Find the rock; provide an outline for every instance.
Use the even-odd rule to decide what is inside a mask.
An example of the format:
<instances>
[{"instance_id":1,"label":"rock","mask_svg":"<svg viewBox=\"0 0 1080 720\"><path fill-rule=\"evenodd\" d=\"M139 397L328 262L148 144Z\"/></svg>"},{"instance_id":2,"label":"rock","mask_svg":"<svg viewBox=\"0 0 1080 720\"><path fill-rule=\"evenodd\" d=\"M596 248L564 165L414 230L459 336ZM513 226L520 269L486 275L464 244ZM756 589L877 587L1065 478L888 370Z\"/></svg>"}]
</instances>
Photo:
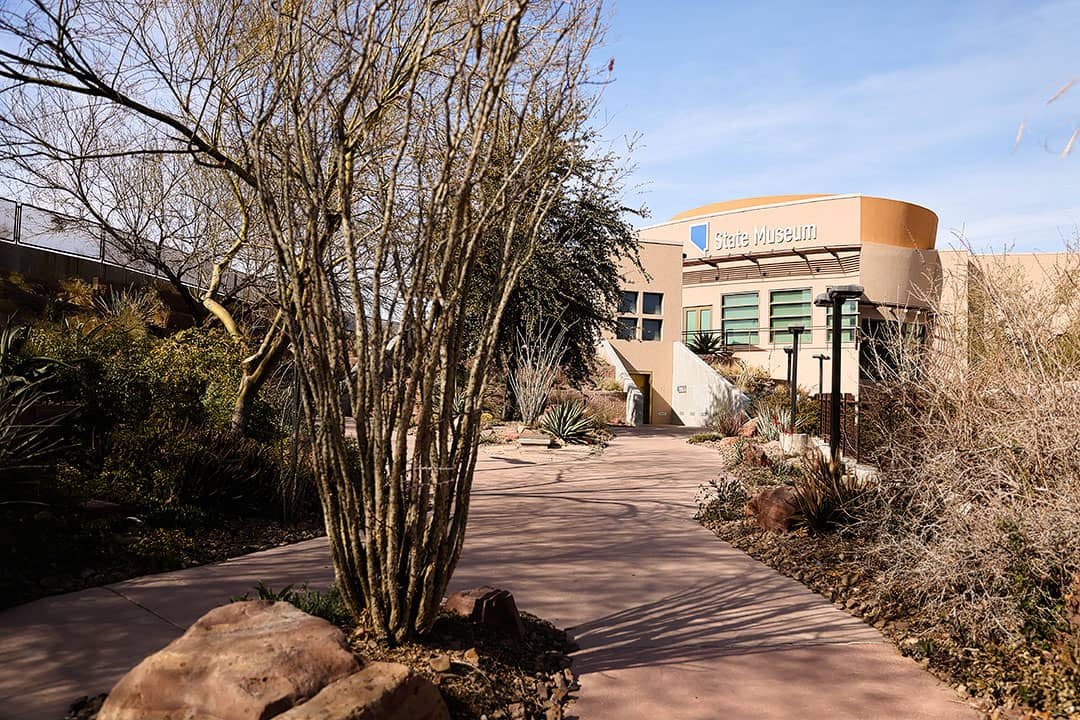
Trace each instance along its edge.
<instances>
[{"instance_id":1,"label":"rock","mask_svg":"<svg viewBox=\"0 0 1080 720\"><path fill-rule=\"evenodd\" d=\"M797 512L795 501L795 490L788 486L767 487L746 503L745 512L749 515L755 517L759 526L765 530L781 532L789 531L793 526Z\"/></svg>"},{"instance_id":2,"label":"rock","mask_svg":"<svg viewBox=\"0 0 1080 720\"><path fill-rule=\"evenodd\" d=\"M740 437L747 438L753 437L757 432L757 418L752 418L743 425L738 434Z\"/></svg>"},{"instance_id":3,"label":"rock","mask_svg":"<svg viewBox=\"0 0 1080 720\"><path fill-rule=\"evenodd\" d=\"M123 510L123 506L117 503L98 499L88 499L79 503L79 507L88 513L100 515L113 515L118 514Z\"/></svg>"},{"instance_id":4,"label":"rock","mask_svg":"<svg viewBox=\"0 0 1080 720\"><path fill-rule=\"evenodd\" d=\"M762 450L771 464L776 465L783 461L785 456L779 441L774 440L766 443L761 446Z\"/></svg>"},{"instance_id":5,"label":"rock","mask_svg":"<svg viewBox=\"0 0 1080 720\"><path fill-rule=\"evenodd\" d=\"M524 629L512 594L508 591L488 586L480 587L456 592L449 597L445 606L446 611L454 612L491 627L516 640L524 640Z\"/></svg>"},{"instance_id":6,"label":"rock","mask_svg":"<svg viewBox=\"0 0 1080 720\"><path fill-rule=\"evenodd\" d=\"M329 684L311 699L279 715L274 715L275 720L449 720L449 712L438 689L429 681L413 672L406 666L398 663L376 662L366 666L358 672Z\"/></svg>"},{"instance_id":7,"label":"rock","mask_svg":"<svg viewBox=\"0 0 1080 720\"><path fill-rule=\"evenodd\" d=\"M214 609L202 616L180 637L160 651L147 657L117 683L102 707L97 720L168 720L197 717L218 720L256 720L272 717L315 695L332 682L355 673L361 665L349 650L343 632L328 622L304 613L287 603L258 600L232 603Z\"/></svg>"},{"instance_id":8,"label":"rock","mask_svg":"<svg viewBox=\"0 0 1080 720\"><path fill-rule=\"evenodd\" d=\"M1073 577L1070 592L1064 596L1064 602L1067 618L1070 624L1076 629L1080 630L1080 572Z\"/></svg>"},{"instance_id":9,"label":"rock","mask_svg":"<svg viewBox=\"0 0 1080 720\"><path fill-rule=\"evenodd\" d=\"M444 654L437 654L430 662L431 669L437 672L448 672L451 667L451 661L448 655Z\"/></svg>"},{"instance_id":10,"label":"rock","mask_svg":"<svg viewBox=\"0 0 1080 720\"><path fill-rule=\"evenodd\" d=\"M514 703L509 706L508 709L513 720L524 720L526 712L524 703Z\"/></svg>"},{"instance_id":11,"label":"rock","mask_svg":"<svg viewBox=\"0 0 1080 720\"><path fill-rule=\"evenodd\" d=\"M479 654L475 648L470 648L464 652L463 657L464 661L473 665L477 665L479 662Z\"/></svg>"}]
</instances>

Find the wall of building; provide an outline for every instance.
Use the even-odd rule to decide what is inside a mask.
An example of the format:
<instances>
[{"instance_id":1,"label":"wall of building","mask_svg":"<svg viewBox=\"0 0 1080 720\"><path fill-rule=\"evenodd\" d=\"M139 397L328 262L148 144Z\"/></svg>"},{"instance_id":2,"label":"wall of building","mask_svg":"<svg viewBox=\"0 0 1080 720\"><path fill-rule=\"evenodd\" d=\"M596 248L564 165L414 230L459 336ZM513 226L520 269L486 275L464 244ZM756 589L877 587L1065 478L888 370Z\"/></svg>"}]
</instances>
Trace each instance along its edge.
<instances>
[{"instance_id":1,"label":"wall of building","mask_svg":"<svg viewBox=\"0 0 1080 720\"><path fill-rule=\"evenodd\" d=\"M671 403L676 417L684 426L703 427L710 425L713 418L725 408L746 407L747 397L710 366L681 343L677 342L673 346L673 373L674 393Z\"/></svg>"},{"instance_id":2,"label":"wall of building","mask_svg":"<svg viewBox=\"0 0 1080 720\"><path fill-rule=\"evenodd\" d=\"M640 259L649 276L629 264L623 266L623 289L639 293L638 310L632 316L638 318L638 335L640 339L640 319L647 317L662 319L660 341L624 340L609 336L608 339L629 372L651 375L651 424L667 424L679 421L672 415L672 344L682 337L682 242L643 240L639 244ZM657 316L646 316L641 313L640 296L644 292L663 293L662 313Z\"/></svg>"},{"instance_id":3,"label":"wall of building","mask_svg":"<svg viewBox=\"0 0 1080 720\"><path fill-rule=\"evenodd\" d=\"M672 220L641 230L644 238L683 243L685 257L683 307L710 307L712 329L720 332L723 316L722 298L726 294L754 291L758 293L758 343L734 348L737 359L765 368L773 378L782 379L787 376L787 338L775 340L769 335L772 291L806 289L811 300L834 285L861 284L866 290L859 308L860 319L914 318L907 308L926 308L927 300L941 284L941 268L934 247L937 219L933 212L911 203L856 195L801 195L746 199L704 206L678 215ZM832 344L828 337L827 310L811 305L808 329L801 337L797 384L812 392L819 391L818 362L813 355L832 355ZM852 341L843 343L841 392L859 394L858 348ZM823 391L830 392L831 359L824 364ZM705 247L698 242L690 228L707 226Z\"/></svg>"}]
</instances>

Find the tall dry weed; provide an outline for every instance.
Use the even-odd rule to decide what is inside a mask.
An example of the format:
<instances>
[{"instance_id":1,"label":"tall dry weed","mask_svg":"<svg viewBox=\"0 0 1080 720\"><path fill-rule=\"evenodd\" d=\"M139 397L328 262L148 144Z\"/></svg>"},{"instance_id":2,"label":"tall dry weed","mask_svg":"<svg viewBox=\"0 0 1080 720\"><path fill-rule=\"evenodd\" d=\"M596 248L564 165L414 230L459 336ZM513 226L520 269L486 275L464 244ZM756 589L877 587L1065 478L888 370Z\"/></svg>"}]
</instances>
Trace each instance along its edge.
<instances>
[{"instance_id":1,"label":"tall dry weed","mask_svg":"<svg viewBox=\"0 0 1080 720\"><path fill-rule=\"evenodd\" d=\"M1080 255L1074 248L1041 268L1046 277L1041 281L1017 270L1017 259L1008 255L973 257L960 287L970 312L955 312L947 301L932 304L936 321L928 344L900 327L879 342L878 383L873 391L883 407L872 430L885 439L878 459L883 470L874 511L866 523L875 538L882 594L931 610L961 636L980 642L1015 642L1025 637L1045 636L1062 624L1062 599L1080 565Z\"/></svg>"}]
</instances>

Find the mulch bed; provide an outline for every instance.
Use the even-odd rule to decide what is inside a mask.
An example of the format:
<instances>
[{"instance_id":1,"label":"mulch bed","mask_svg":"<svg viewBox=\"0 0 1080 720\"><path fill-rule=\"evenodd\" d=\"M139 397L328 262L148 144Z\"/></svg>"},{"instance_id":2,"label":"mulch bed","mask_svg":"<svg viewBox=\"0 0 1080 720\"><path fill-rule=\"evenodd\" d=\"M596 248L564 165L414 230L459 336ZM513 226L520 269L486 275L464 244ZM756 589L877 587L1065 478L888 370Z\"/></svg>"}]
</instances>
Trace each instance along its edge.
<instances>
[{"instance_id":1,"label":"mulch bed","mask_svg":"<svg viewBox=\"0 0 1080 720\"><path fill-rule=\"evenodd\" d=\"M312 518L292 525L264 518L206 517L194 523L175 518L155 518L142 513L85 511L77 507L18 505L0 505L0 609L48 596L112 583L142 575L202 565L323 535L322 522Z\"/></svg>"},{"instance_id":2,"label":"mulch bed","mask_svg":"<svg viewBox=\"0 0 1080 720\"><path fill-rule=\"evenodd\" d=\"M952 687L988 718L1047 720L1051 718L1080 717L1080 633L1063 637L1050 646L972 647L958 641L943 628L940 619L926 616L918 607L879 603L873 570L866 561L862 540L837 535L811 536L803 530L782 534L761 531L751 520L713 521L705 524L722 539L787 576L797 580L846 611L865 620L893 642L904 655L909 656Z\"/></svg>"},{"instance_id":3,"label":"mulch bed","mask_svg":"<svg viewBox=\"0 0 1080 720\"><path fill-rule=\"evenodd\" d=\"M561 720L565 707L578 687L568 654L577 649L565 632L535 616L521 611L520 615L525 631L525 639L520 644L509 640L489 627L450 613L442 613L429 636L422 641L389 648L357 630L350 639L354 651L368 660L404 663L439 686L454 720Z\"/></svg>"}]
</instances>

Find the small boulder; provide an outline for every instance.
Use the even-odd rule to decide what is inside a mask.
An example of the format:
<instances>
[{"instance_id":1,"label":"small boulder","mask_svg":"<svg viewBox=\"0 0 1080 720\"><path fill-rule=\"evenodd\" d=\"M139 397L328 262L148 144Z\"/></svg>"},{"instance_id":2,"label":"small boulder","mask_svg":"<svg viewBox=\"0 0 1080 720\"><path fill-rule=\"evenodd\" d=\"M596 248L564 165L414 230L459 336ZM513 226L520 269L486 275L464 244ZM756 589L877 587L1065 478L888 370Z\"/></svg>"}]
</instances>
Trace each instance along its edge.
<instances>
[{"instance_id":1,"label":"small boulder","mask_svg":"<svg viewBox=\"0 0 1080 720\"><path fill-rule=\"evenodd\" d=\"M768 531L785 532L791 530L798 512L795 502L795 489L786 485L766 488L748 501L745 508L747 514L754 517L760 527Z\"/></svg>"},{"instance_id":2,"label":"small boulder","mask_svg":"<svg viewBox=\"0 0 1080 720\"><path fill-rule=\"evenodd\" d=\"M355 673L361 665L350 651L342 631L325 620L308 615L288 603L258 600L231 603L211 610L194 623L182 636L142 661L116 684L102 707L97 720L177 720L197 717L218 720L257 720L272 717L315 695L331 682Z\"/></svg>"},{"instance_id":3,"label":"small boulder","mask_svg":"<svg viewBox=\"0 0 1080 720\"><path fill-rule=\"evenodd\" d=\"M358 672L329 684L310 700L279 715L274 715L275 720L449 720L449 712L438 689L428 680L412 672L410 668L399 663L377 662L368 665Z\"/></svg>"},{"instance_id":4,"label":"small boulder","mask_svg":"<svg viewBox=\"0 0 1080 720\"><path fill-rule=\"evenodd\" d=\"M474 621L487 625L516 640L524 639L524 630L512 593L489 586L480 587L456 592L449 597L445 606L446 611L458 613Z\"/></svg>"},{"instance_id":5,"label":"small boulder","mask_svg":"<svg viewBox=\"0 0 1080 720\"><path fill-rule=\"evenodd\" d=\"M755 436L757 432L757 418L750 418L742 427L738 433L740 437L747 438Z\"/></svg>"}]
</instances>

